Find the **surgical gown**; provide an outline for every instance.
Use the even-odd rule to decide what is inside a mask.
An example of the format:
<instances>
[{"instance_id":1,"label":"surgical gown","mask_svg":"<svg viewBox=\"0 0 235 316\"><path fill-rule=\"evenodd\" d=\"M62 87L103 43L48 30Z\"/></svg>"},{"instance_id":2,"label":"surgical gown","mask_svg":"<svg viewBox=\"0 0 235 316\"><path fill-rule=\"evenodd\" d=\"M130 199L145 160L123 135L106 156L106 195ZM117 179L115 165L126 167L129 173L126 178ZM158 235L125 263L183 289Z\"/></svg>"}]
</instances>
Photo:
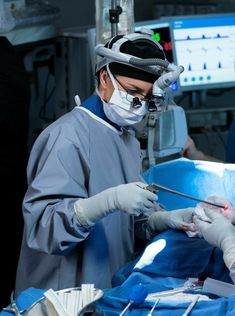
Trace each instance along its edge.
<instances>
[{"instance_id":1,"label":"surgical gown","mask_svg":"<svg viewBox=\"0 0 235 316\"><path fill-rule=\"evenodd\" d=\"M90 197L110 187L125 183L140 181L141 177L141 158L139 142L130 131L125 129L119 130L85 108L76 106L72 111L64 115L45 129L36 141L32 149L27 169L28 177L28 188L23 203L23 212L25 224L21 253L18 266L15 295L30 287L59 290L60 289L79 286L83 283L94 283L97 288L106 288L111 286L111 279L115 272L124 264L133 258L134 246L134 217L118 210L99 221L93 228L86 229L80 225L74 211L74 203L77 199ZM95 96L95 102L100 102L99 97Z\"/></svg>"}]
</instances>

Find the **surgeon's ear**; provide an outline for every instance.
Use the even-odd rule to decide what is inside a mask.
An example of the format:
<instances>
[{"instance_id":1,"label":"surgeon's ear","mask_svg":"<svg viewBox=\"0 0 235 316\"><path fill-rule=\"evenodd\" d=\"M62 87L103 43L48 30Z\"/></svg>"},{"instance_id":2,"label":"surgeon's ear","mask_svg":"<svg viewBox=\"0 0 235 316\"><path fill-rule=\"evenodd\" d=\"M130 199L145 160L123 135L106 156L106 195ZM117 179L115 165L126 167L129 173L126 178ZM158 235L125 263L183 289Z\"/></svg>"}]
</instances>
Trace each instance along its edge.
<instances>
[{"instance_id":1,"label":"surgeon's ear","mask_svg":"<svg viewBox=\"0 0 235 316\"><path fill-rule=\"evenodd\" d=\"M102 69L100 72L100 84L102 87L103 88L107 88L109 85L111 80L110 79L108 74L106 70Z\"/></svg>"}]
</instances>

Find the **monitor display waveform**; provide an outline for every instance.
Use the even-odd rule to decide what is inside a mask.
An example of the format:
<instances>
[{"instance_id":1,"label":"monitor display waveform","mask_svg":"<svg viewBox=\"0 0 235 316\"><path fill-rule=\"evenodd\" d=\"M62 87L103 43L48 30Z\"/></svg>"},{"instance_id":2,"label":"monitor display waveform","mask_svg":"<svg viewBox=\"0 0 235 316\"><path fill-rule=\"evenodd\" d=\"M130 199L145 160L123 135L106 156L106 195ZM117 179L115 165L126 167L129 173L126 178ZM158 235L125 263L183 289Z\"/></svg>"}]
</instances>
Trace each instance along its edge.
<instances>
[{"instance_id":1,"label":"monitor display waveform","mask_svg":"<svg viewBox=\"0 0 235 316\"><path fill-rule=\"evenodd\" d=\"M197 40L209 40L222 39L229 38L229 35L222 35L218 34L214 36L207 36L204 34L200 35L202 36L197 37L193 37L190 35L188 35L184 38L179 38L175 40L178 41L189 41L194 40L192 41Z\"/></svg>"},{"instance_id":2,"label":"monitor display waveform","mask_svg":"<svg viewBox=\"0 0 235 316\"><path fill-rule=\"evenodd\" d=\"M207 18L199 16L188 17L182 18L173 22L173 31L174 47L176 62L184 67L184 71L181 75L179 81L182 90L189 90L206 89L230 86L235 86L235 13L234 16L229 15L227 18L221 15L216 15L212 17L208 16Z\"/></svg>"}]
</instances>

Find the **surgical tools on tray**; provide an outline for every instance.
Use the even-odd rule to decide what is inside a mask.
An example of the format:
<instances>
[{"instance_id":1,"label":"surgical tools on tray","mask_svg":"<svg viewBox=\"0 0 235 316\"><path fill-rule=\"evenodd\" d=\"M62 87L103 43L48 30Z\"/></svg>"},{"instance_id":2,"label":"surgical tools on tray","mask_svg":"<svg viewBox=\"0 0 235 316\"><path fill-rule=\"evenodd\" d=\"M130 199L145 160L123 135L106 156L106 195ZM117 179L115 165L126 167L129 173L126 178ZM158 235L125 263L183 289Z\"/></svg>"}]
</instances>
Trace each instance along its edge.
<instances>
[{"instance_id":1,"label":"surgical tools on tray","mask_svg":"<svg viewBox=\"0 0 235 316\"><path fill-rule=\"evenodd\" d=\"M119 316L123 316L131 306L133 306L135 307L143 303L148 294L148 292L146 288L143 284L139 283L131 287L130 291L128 294L128 299L129 301L127 305L119 315Z\"/></svg>"},{"instance_id":2,"label":"surgical tools on tray","mask_svg":"<svg viewBox=\"0 0 235 316\"><path fill-rule=\"evenodd\" d=\"M154 193L156 193L160 191L162 191L166 192L180 196L193 200L208 204L213 206L221 208L225 210L229 209L227 205L220 205L220 204L205 200L192 196L185 194L175 190L173 190L169 188L158 184L153 183L149 185L144 188Z\"/></svg>"},{"instance_id":3,"label":"surgical tools on tray","mask_svg":"<svg viewBox=\"0 0 235 316\"><path fill-rule=\"evenodd\" d=\"M155 302L153 306L147 316L153 316L154 311L156 307L160 300L160 298L158 298Z\"/></svg>"},{"instance_id":4,"label":"surgical tools on tray","mask_svg":"<svg viewBox=\"0 0 235 316\"><path fill-rule=\"evenodd\" d=\"M195 297L190 304L183 314L182 316L188 316L196 304L199 298L199 296L195 296Z\"/></svg>"}]
</instances>

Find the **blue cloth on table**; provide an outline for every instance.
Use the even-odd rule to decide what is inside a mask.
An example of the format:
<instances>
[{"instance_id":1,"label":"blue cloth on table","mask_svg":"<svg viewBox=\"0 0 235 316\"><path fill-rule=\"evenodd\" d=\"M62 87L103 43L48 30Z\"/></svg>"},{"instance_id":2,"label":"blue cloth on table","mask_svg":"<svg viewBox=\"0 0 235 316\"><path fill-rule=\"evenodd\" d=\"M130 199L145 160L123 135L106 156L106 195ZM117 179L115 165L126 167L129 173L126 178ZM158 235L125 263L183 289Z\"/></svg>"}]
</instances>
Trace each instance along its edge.
<instances>
[{"instance_id":1,"label":"blue cloth on table","mask_svg":"<svg viewBox=\"0 0 235 316\"><path fill-rule=\"evenodd\" d=\"M154 237L151 243L148 245L140 256L120 269L116 274L114 278L115 285L121 285L120 279L123 281L122 286L127 286L129 287L139 282L146 284L147 287L150 292L171 289L182 284L190 277L198 277L202 279L209 277L222 281L232 283L232 281L229 275L229 271L224 264L222 252L221 250L208 244L204 239L198 238L189 238L184 232L180 231L169 230ZM158 245L160 240L166 240L166 245L164 249L158 253Z\"/></svg>"},{"instance_id":2,"label":"blue cloth on table","mask_svg":"<svg viewBox=\"0 0 235 316\"><path fill-rule=\"evenodd\" d=\"M43 294L45 291L45 289L28 288L28 289L20 293L19 296L16 297L15 302L16 303L19 310L22 311L22 315L23 315L23 311L26 311L30 307L36 302L43 297L44 297ZM2 316L12 316L12 312L8 312L3 310L0 314ZM10 304L9 307L11 307Z\"/></svg>"},{"instance_id":3,"label":"blue cloth on table","mask_svg":"<svg viewBox=\"0 0 235 316\"><path fill-rule=\"evenodd\" d=\"M150 183L154 182L168 187L186 194L194 196L201 199L206 199L208 196L213 195L220 196L226 198L235 206L235 164L228 164L204 161L194 161L184 158L180 158L172 161L161 163L152 167L145 172L144 177L146 182ZM189 199L165 192L158 192L159 201L169 210L194 206L199 202L197 202Z\"/></svg>"},{"instance_id":4,"label":"blue cloth on table","mask_svg":"<svg viewBox=\"0 0 235 316\"><path fill-rule=\"evenodd\" d=\"M203 302L198 302L191 313L192 316L205 316L211 314L214 316L231 316L235 314L235 296L232 296L228 298L220 298L213 301ZM116 293L112 293L112 290L106 289L104 298L97 303L97 310L102 311L102 315L106 316L119 315L121 310L125 307L128 301L122 297L118 297L118 288L116 288ZM37 289L33 288L29 288L20 294L17 299L17 303L20 309L24 309L28 308L42 297L45 290ZM166 303L160 302L157 306L157 315L162 316L181 316L186 309L189 303L180 303L170 302ZM146 301L138 307L128 312L128 315L138 316L147 315L147 314L152 306L152 303ZM4 311L0 313L1 316L9 316L13 315L12 313L4 312Z\"/></svg>"},{"instance_id":5,"label":"blue cloth on table","mask_svg":"<svg viewBox=\"0 0 235 316\"><path fill-rule=\"evenodd\" d=\"M210 315L217 316L235 316L235 296L232 296L228 298L221 298L211 301L199 301L195 306L189 316L206 316ZM105 297L97 304L98 310L102 310L103 315L108 316L112 316L119 315L121 310L126 306L128 301L123 299L119 299L111 296L105 295ZM182 316L189 304L190 303L183 303L169 302L165 303L161 301L157 306L155 311L156 315L161 316ZM146 301L141 305L137 308L130 310L127 315L134 316L140 316L147 315L153 305L154 304Z\"/></svg>"},{"instance_id":6,"label":"blue cloth on table","mask_svg":"<svg viewBox=\"0 0 235 316\"><path fill-rule=\"evenodd\" d=\"M189 277L197 277L202 276L202 278L209 277L226 282L232 283L229 272L224 263L220 249L211 246L205 240L198 238L189 238L184 232L169 230L156 236L137 259L120 269L115 277L118 280L125 280L122 284L111 289L107 289L103 299L98 304L98 308L110 315L117 315L124 308L127 303L128 294L132 286L138 283L144 284L150 293L160 291L169 290L183 285ZM215 315L232 315L231 310L235 315L235 297L220 298L213 301L205 302L198 302L191 315L207 315L212 312ZM165 302L158 305L158 315L182 315L187 307L188 303ZM150 308L152 303L147 302L129 312L129 315L146 315ZM158 244L165 240L165 247L158 253Z\"/></svg>"}]
</instances>

